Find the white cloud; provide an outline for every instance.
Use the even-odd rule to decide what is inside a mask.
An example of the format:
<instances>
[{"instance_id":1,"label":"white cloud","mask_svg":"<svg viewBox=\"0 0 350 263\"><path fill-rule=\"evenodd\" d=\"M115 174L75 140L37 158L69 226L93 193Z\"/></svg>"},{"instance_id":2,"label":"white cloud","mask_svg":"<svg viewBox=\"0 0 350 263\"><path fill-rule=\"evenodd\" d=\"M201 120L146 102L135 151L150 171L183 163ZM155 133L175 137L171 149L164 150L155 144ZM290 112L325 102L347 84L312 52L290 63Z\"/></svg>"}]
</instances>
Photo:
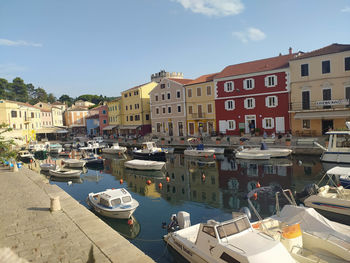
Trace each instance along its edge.
<instances>
[{"instance_id":1,"label":"white cloud","mask_svg":"<svg viewBox=\"0 0 350 263\"><path fill-rule=\"evenodd\" d=\"M341 9L341 12L350 12L350 7L348 6L344 7L346 8Z\"/></svg>"},{"instance_id":2,"label":"white cloud","mask_svg":"<svg viewBox=\"0 0 350 263\"><path fill-rule=\"evenodd\" d=\"M244 8L244 6L241 2L241 0L173 0L179 3L186 9L188 9L195 13L198 13L203 14L209 16L223 16L236 15L242 12Z\"/></svg>"},{"instance_id":3,"label":"white cloud","mask_svg":"<svg viewBox=\"0 0 350 263\"><path fill-rule=\"evenodd\" d=\"M262 30L256 28L250 27L243 31L239 32L232 32L233 36L237 37L238 39L244 43L248 42L249 41L260 41L266 38L266 37L265 33L261 31Z\"/></svg>"},{"instance_id":4,"label":"white cloud","mask_svg":"<svg viewBox=\"0 0 350 263\"><path fill-rule=\"evenodd\" d=\"M27 46L38 47L42 47L42 45L41 43L37 43L29 42L22 40L15 41L6 39L0 39L0 46Z\"/></svg>"}]
</instances>

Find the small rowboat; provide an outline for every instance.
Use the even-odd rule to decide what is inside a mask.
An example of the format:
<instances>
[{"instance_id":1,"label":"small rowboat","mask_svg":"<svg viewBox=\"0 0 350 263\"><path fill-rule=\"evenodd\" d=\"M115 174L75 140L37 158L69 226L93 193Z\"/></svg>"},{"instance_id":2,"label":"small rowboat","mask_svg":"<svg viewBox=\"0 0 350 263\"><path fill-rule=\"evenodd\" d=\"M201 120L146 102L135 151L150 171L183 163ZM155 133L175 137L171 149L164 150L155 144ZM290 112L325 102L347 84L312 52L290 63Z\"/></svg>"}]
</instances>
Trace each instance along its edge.
<instances>
[{"instance_id":1,"label":"small rowboat","mask_svg":"<svg viewBox=\"0 0 350 263\"><path fill-rule=\"evenodd\" d=\"M49 173L51 176L67 178L79 178L82 172L83 171L67 169L63 168L59 168L55 170L50 170Z\"/></svg>"}]
</instances>

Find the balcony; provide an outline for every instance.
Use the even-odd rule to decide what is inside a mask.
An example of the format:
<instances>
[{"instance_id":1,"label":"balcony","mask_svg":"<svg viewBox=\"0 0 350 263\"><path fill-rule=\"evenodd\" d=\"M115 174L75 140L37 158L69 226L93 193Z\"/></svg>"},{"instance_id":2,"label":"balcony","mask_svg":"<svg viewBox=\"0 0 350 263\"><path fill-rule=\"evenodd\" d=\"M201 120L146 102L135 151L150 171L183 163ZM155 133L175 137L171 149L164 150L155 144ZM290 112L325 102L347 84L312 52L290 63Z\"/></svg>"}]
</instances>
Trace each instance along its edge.
<instances>
[{"instance_id":1,"label":"balcony","mask_svg":"<svg viewBox=\"0 0 350 263\"><path fill-rule=\"evenodd\" d=\"M336 110L344 110L350 109L350 105L349 100L345 99L342 99L338 100L332 100L314 101L306 102L308 103L296 102L290 103L290 112L311 111L315 111Z\"/></svg>"},{"instance_id":2,"label":"balcony","mask_svg":"<svg viewBox=\"0 0 350 263\"><path fill-rule=\"evenodd\" d=\"M191 113L193 114L189 114L189 118L196 119L198 119L207 118L207 114L205 113Z\"/></svg>"},{"instance_id":3,"label":"balcony","mask_svg":"<svg viewBox=\"0 0 350 263\"><path fill-rule=\"evenodd\" d=\"M30 117L25 117L24 119L24 123L27 124L31 122L32 122L32 118Z\"/></svg>"}]
</instances>

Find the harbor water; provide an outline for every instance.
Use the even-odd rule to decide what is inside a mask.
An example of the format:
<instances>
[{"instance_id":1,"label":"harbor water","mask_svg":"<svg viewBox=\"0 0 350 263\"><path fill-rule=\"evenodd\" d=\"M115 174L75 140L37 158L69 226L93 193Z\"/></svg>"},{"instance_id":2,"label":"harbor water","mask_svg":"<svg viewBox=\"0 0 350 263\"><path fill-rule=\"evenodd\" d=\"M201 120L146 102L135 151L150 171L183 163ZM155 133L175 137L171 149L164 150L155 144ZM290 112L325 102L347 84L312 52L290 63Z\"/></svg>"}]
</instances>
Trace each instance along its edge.
<instances>
[{"instance_id":1,"label":"harbor water","mask_svg":"<svg viewBox=\"0 0 350 263\"><path fill-rule=\"evenodd\" d=\"M111 156L104 156L106 159L103 167L94 167L85 169L80 179L71 180L72 184L67 182L70 180L56 181L50 180L50 184L56 184L87 208L86 198L90 192L98 192L110 188L126 188L140 204L133 215L132 221L99 217L157 262L179 262L180 258L161 240L168 231L161 226L163 222L169 223L171 215L181 211L190 213L192 225L212 219L222 221L232 218L232 212L237 212L243 207L249 207L245 195L259 184L263 186L274 186L299 192L303 190L305 185L318 182L324 172L318 157L310 156L294 156L289 159L273 159L266 161L236 160L231 156L219 156L215 159L211 158L189 158L181 154L168 155L165 172L155 171L136 171L123 167L126 160ZM255 207L262 216L268 216L275 212L274 194L269 196L263 195L252 201Z\"/></svg>"}]
</instances>

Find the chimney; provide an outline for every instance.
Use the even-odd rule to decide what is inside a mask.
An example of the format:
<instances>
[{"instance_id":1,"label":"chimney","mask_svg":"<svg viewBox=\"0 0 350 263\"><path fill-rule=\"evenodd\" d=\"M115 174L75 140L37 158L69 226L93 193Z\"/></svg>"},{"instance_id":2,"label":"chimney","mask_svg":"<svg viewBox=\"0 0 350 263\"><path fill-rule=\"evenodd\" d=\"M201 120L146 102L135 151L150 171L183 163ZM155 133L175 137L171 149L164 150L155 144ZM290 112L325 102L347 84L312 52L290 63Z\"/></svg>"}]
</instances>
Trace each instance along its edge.
<instances>
[{"instance_id":1,"label":"chimney","mask_svg":"<svg viewBox=\"0 0 350 263\"><path fill-rule=\"evenodd\" d=\"M289 49L289 53L291 56L292 52L292 47L290 47Z\"/></svg>"}]
</instances>

